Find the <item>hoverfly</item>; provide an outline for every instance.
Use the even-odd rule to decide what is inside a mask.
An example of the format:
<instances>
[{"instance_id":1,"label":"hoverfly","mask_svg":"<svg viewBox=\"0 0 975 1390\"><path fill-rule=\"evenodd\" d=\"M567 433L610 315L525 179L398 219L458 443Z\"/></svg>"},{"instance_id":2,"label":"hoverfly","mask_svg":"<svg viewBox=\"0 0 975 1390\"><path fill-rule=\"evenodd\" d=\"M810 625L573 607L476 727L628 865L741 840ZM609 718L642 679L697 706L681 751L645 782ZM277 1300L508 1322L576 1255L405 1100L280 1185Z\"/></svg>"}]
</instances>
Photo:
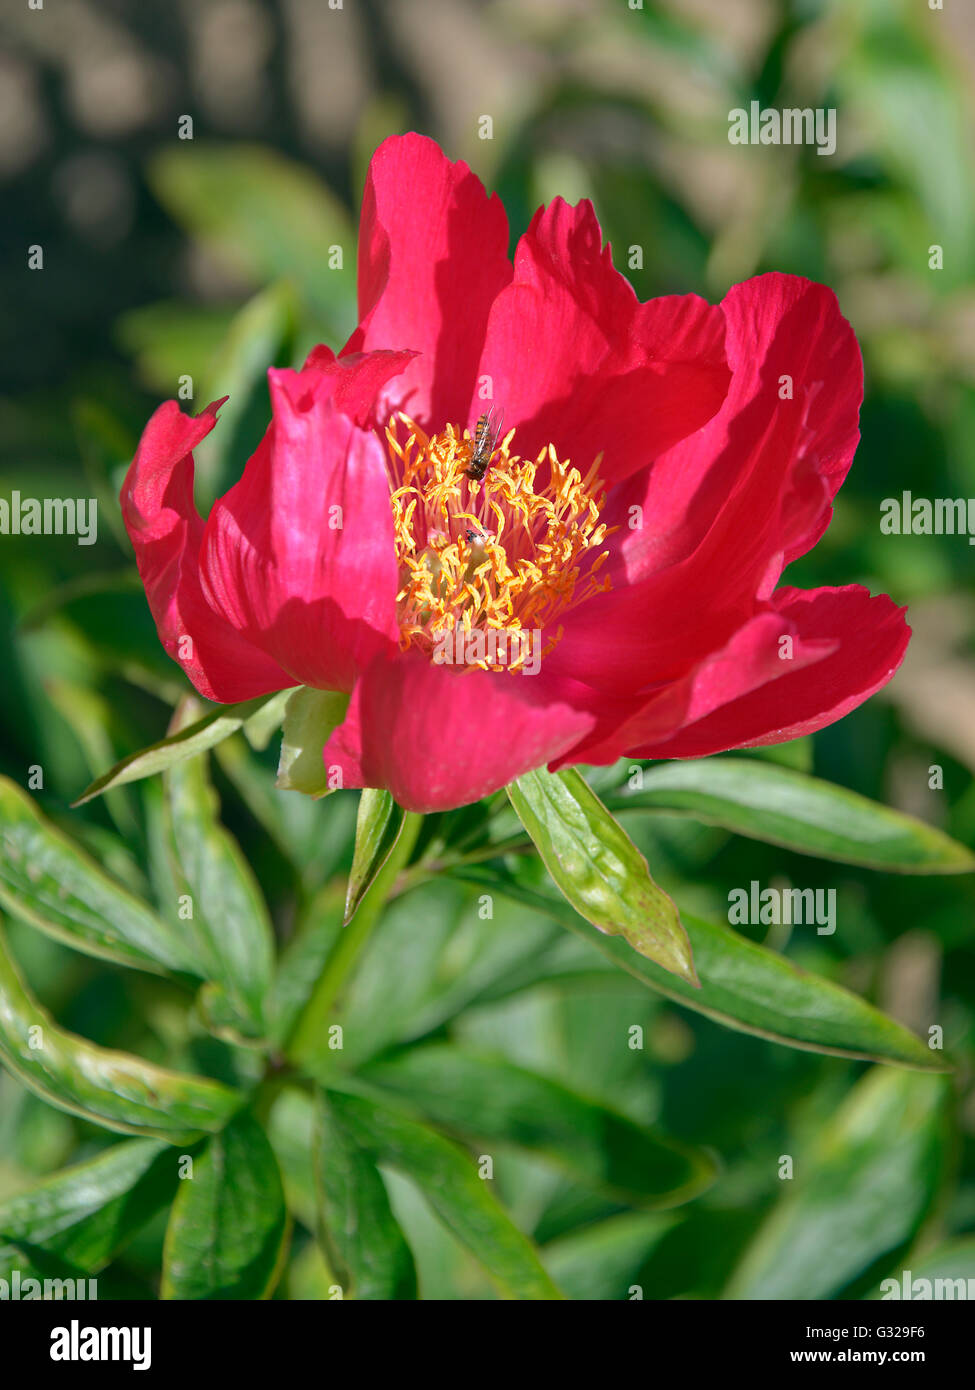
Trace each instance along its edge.
<instances>
[{"instance_id":1,"label":"hoverfly","mask_svg":"<svg viewBox=\"0 0 975 1390\"><path fill-rule=\"evenodd\" d=\"M473 447L469 463L465 473L470 480L481 482L484 477L497 444L503 422L504 414L503 409L493 405L488 412L480 416L475 429Z\"/></svg>"}]
</instances>

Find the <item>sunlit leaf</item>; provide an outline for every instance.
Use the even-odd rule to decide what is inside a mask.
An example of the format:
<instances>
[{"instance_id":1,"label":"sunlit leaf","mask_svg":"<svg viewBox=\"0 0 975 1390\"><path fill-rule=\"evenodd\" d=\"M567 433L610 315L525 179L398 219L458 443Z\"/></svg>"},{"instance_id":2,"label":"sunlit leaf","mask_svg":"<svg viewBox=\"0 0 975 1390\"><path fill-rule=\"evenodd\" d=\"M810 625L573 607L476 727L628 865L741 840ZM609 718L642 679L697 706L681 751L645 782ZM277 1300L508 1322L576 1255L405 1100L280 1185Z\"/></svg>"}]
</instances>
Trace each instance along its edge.
<instances>
[{"instance_id":1,"label":"sunlit leaf","mask_svg":"<svg viewBox=\"0 0 975 1390\"><path fill-rule=\"evenodd\" d=\"M762 761L731 758L709 758L700 760L676 761L644 771L641 789L606 798L614 811L645 810L676 812L809 855L893 872L916 873L954 873L975 871L975 854L937 829L828 782Z\"/></svg>"},{"instance_id":2,"label":"sunlit leaf","mask_svg":"<svg viewBox=\"0 0 975 1390\"><path fill-rule=\"evenodd\" d=\"M277 693L236 704L219 706L176 733L127 756L90 785L74 804L78 807L110 788L151 776L211 748L240 729L250 717L262 710L267 703L277 698Z\"/></svg>"},{"instance_id":3,"label":"sunlit leaf","mask_svg":"<svg viewBox=\"0 0 975 1390\"><path fill-rule=\"evenodd\" d=\"M245 720L242 730L247 741L255 751L262 751L267 748L275 733L282 728L286 707L293 693L293 689L285 689L272 696L254 713Z\"/></svg>"},{"instance_id":4,"label":"sunlit leaf","mask_svg":"<svg viewBox=\"0 0 975 1390\"><path fill-rule=\"evenodd\" d=\"M301 686L292 695L286 706L277 782L279 788L298 791L314 797L325 796L331 789L323 759L323 748L334 729L344 720L349 696L335 692L325 692Z\"/></svg>"},{"instance_id":5,"label":"sunlit leaf","mask_svg":"<svg viewBox=\"0 0 975 1390\"><path fill-rule=\"evenodd\" d=\"M509 797L555 884L575 910L605 934L623 937L635 951L689 982L696 982L691 949L674 903L652 880L646 860L576 769L570 768L552 775L543 768L523 776L508 787Z\"/></svg>"},{"instance_id":6,"label":"sunlit leaf","mask_svg":"<svg viewBox=\"0 0 975 1390\"><path fill-rule=\"evenodd\" d=\"M0 1269L5 1261L5 1242L26 1241L88 1272L98 1272L151 1218L171 1200L176 1191L178 1156L169 1145L146 1138L116 1144L95 1158L60 1171L25 1192L0 1203Z\"/></svg>"},{"instance_id":7,"label":"sunlit leaf","mask_svg":"<svg viewBox=\"0 0 975 1390\"><path fill-rule=\"evenodd\" d=\"M406 814L387 791L364 788L361 793L358 810L354 856L348 882L345 913L345 923L350 921L366 893L392 852L403 830Z\"/></svg>"},{"instance_id":8,"label":"sunlit leaf","mask_svg":"<svg viewBox=\"0 0 975 1390\"><path fill-rule=\"evenodd\" d=\"M9 780L0 778L0 903L17 916L76 949L122 964L157 971L164 969L193 971L191 954L173 927L107 874L82 849L45 819L29 794Z\"/></svg>"},{"instance_id":9,"label":"sunlit leaf","mask_svg":"<svg viewBox=\"0 0 975 1390\"><path fill-rule=\"evenodd\" d=\"M798 1048L936 1071L946 1069L944 1061L911 1033L848 990L800 968L777 953L748 940L729 929L683 913L701 985L698 989L630 950L621 940L595 932L564 900L500 870L454 869L452 875L511 897L553 917L625 971L661 993L725 1025Z\"/></svg>"},{"instance_id":10,"label":"sunlit leaf","mask_svg":"<svg viewBox=\"0 0 975 1390\"><path fill-rule=\"evenodd\" d=\"M115 1131L163 1139L172 1144L189 1144L205 1133L220 1129L242 1103L242 1096L211 1080L170 1072L130 1055L101 1048L62 1030L30 995L0 936L0 1058L30 1089L54 1105Z\"/></svg>"},{"instance_id":11,"label":"sunlit leaf","mask_svg":"<svg viewBox=\"0 0 975 1390\"><path fill-rule=\"evenodd\" d=\"M355 816L353 798L332 799L320 806L317 799L293 794L277 787L272 769L247 746L247 739L233 737L220 743L213 752L216 762L268 839L295 870L296 875L310 892L314 892L335 870L338 862L344 862L344 848L351 840Z\"/></svg>"}]
</instances>

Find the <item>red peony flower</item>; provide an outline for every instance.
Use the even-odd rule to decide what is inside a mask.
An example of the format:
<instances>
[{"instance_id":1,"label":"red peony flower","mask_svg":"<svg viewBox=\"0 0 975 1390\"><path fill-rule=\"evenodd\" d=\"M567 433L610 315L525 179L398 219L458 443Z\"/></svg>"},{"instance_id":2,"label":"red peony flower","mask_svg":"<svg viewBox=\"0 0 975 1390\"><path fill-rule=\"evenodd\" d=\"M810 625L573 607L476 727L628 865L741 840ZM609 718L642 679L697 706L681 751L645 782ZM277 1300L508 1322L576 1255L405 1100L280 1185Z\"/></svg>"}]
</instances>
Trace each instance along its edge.
<instances>
[{"instance_id":1,"label":"red peony flower","mask_svg":"<svg viewBox=\"0 0 975 1390\"><path fill-rule=\"evenodd\" d=\"M387 787L406 809L439 810L475 801L538 765L691 756L788 740L842 718L893 676L910 638L902 609L856 585L807 591L777 586L784 567L819 540L856 447L863 372L857 343L830 290L794 276L766 274L733 288L718 308L691 294L641 302L613 265L591 205L556 201L537 212L509 262L507 216L464 163L450 163L432 140L411 135L387 140L374 155L363 200L359 254L359 326L339 355L318 347L301 371L270 370L271 424L240 479L202 521L193 504L193 449L216 423L217 405L189 418L170 400L150 418L122 490L123 512L161 641L205 697L229 703L298 684L350 693L347 715L322 752L347 786Z\"/></svg>"}]
</instances>

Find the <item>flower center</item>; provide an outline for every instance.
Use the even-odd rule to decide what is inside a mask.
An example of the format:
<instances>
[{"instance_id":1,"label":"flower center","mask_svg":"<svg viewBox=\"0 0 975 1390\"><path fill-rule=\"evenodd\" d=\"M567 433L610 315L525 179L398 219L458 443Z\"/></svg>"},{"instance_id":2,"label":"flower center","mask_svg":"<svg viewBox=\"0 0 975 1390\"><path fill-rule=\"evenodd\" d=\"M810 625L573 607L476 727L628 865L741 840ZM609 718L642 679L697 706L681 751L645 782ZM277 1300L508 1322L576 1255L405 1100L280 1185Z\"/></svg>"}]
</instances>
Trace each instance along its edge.
<instances>
[{"instance_id":1,"label":"flower center","mask_svg":"<svg viewBox=\"0 0 975 1390\"><path fill-rule=\"evenodd\" d=\"M569 607L611 587L608 577L597 577L609 551L597 553L611 531L598 519L606 498L598 474L600 454L584 476L567 461L561 463L551 443L531 462L512 452L513 429L490 452L487 420L480 421L474 437L451 424L431 438L405 414L393 415L386 430L393 482L391 496L400 584L397 600L402 649L417 646L430 653L447 632L544 633L544 656L560 641L563 629L552 625ZM498 669L489 659L471 664ZM523 655L508 664L509 671L520 666Z\"/></svg>"}]
</instances>

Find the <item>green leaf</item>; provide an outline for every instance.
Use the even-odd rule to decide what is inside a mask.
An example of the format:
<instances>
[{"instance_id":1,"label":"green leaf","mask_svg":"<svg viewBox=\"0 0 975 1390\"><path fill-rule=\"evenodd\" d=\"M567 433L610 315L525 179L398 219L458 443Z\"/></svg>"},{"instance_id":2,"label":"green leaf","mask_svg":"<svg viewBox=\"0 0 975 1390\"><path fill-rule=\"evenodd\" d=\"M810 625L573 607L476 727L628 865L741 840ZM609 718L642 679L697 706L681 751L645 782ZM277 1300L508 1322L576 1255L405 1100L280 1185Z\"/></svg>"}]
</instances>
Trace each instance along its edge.
<instances>
[{"instance_id":1,"label":"green leaf","mask_svg":"<svg viewBox=\"0 0 975 1390\"><path fill-rule=\"evenodd\" d=\"M583 1227L544 1245L541 1252L547 1268L569 1299L581 1301L604 1301L628 1298L644 1264L665 1235L675 1227L676 1218L660 1213L631 1213L627 1212Z\"/></svg>"},{"instance_id":2,"label":"green leaf","mask_svg":"<svg viewBox=\"0 0 975 1390\"><path fill-rule=\"evenodd\" d=\"M148 900L151 893L151 883L144 870L145 856L144 841L141 834L130 846L114 831L92 821L83 820L69 812L65 813L57 811L53 826L65 832L69 839L94 857L99 866L114 880L121 884L142 901Z\"/></svg>"},{"instance_id":3,"label":"green leaf","mask_svg":"<svg viewBox=\"0 0 975 1390\"><path fill-rule=\"evenodd\" d=\"M346 866L343 839L351 846L355 814L354 798L333 799L321 807L316 799L293 794L277 787L267 764L248 747L245 739L233 737L219 744L213 752L218 764L248 810L286 861L293 867L304 888L313 893L335 872L339 862Z\"/></svg>"},{"instance_id":4,"label":"green leaf","mask_svg":"<svg viewBox=\"0 0 975 1390\"><path fill-rule=\"evenodd\" d=\"M715 1164L707 1154L680 1144L552 1080L502 1060L467 1053L452 1045L433 1044L407 1050L391 1059L371 1064L362 1071L363 1078L408 1099L435 1123L462 1137L517 1146L549 1157L568 1172L619 1200L648 1207L671 1206L688 1200L710 1185L716 1174Z\"/></svg>"},{"instance_id":5,"label":"green leaf","mask_svg":"<svg viewBox=\"0 0 975 1390\"><path fill-rule=\"evenodd\" d=\"M129 568L106 571L89 570L47 590L42 598L27 611L21 619L17 629L20 634L27 634L40 629L56 614L83 599L108 595L144 594L144 590L138 571L134 565ZM117 509L115 498L111 504Z\"/></svg>"},{"instance_id":6,"label":"green leaf","mask_svg":"<svg viewBox=\"0 0 975 1390\"><path fill-rule=\"evenodd\" d=\"M297 1078L291 1083L285 1082L274 1094L267 1111L265 1126L281 1172L288 1210L311 1232L317 1231L319 1221L319 1209L314 1160L316 1098L311 1088L305 1089L306 1080Z\"/></svg>"},{"instance_id":7,"label":"green leaf","mask_svg":"<svg viewBox=\"0 0 975 1390\"><path fill-rule=\"evenodd\" d=\"M355 237L349 213L308 167L289 160L267 147L239 143L223 145L178 142L152 159L148 175L154 191L172 215L208 248L258 283L290 278L316 313L324 316L334 338L342 341L355 325ZM342 249L342 266L337 268L329 252L334 245Z\"/></svg>"},{"instance_id":8,"label":"green leaf","mask_svg":"<svg viewBox=\"0 0 975 1390\"><path fill-rule=\"evenodd\" d=\"M282 1268L287 1246L289 1224L279 1167L263 1129L249 1112L239 1114L219 1135L214 1136L194 1163L193 1175L181 1183L166 1232L161 1298L168 1300L259 1300L269 1298Z\"/></svg>"},{"instance_id":9,"label":"green leaf","mask_svg":"<svg viewBox=\"0 0 975 1390\"><path fill-rule=\"evenodd\" d=\"M285 708L282 744L276 785L282 789L299 791L313 797L323 797L331 791L323 758L323 748L334 729L343 722L350 698L341 692L326 692L303 686L294 691Z\"/></svg>"},{"instance_id":10,"label":"green leaf","mask_svg":"<svg viewBox=\"0 0 975 1390\"><path fill-rule=\"evenodd\" d=\"M471 967L464 925L470 919L469 896L461 885L437 879L390 903L366 942L362 956L347 981L341 997L340 1019L344 1030L342 1060L354 1071L364 1060L437 1027L443 1020L437 1016L437 998L455 971L466 980L466 967ZM497 928L497 921L477 925Z\"/></svg>"},{"instance_id":11,"label":"green leaf","mask_svg":"<svg viewBox=\"0 0 975 1390\"><path fill-rule=\"evenodd\" d=\"M470 868L451 870L452 876L480 885L484 891L495 890L553 917L644 984L724 1025L800 1049L933 1071L947 1070L946 1064L918 1038L857 996L830 981L806 971L766 947L751 942L726 927L684 915L700 982L696 989L643 957L634 955L621 940L593 932L565 901L520 882L508 873Z\"/></svg>"},{"instance_id":12,"label":"green leaf","mask_svg":"<svg viewBox=\"0 0 975 1390\"><path fill-rule=\"evenodd\" d=\"M16 916L76 949L120 964L156 972L192 970L188 950L175 931L134 895L111 878L83 850L42 816L33 799L12 781L0 777L0 903Z\"/></svg>"},{"instance_id":13,"label":"green leaf","mask_svg":"<svg viewBox=\"0 0 975 1390\"><path fill-rule=\"evenodd\" d=\"M0 1058L25 1085L52 1104L114 1131L162 1139L172 1144L192 1144L201 1134L220 1129L242 1103L242 1096L215 1082L162 1069L133 1056L101 1048L62 1030L29 994L0 934Z\"/></svg>"},{"instance_id":14,"label":"green leaf","mask_svg":"<svg viewBox=\"0 0 975 1390\"><path fill-rule=\"evenodd\" d=\"M251 748L259 752L267 748L274 734L281 730L287 705L294 692L290 687L271 695L261 707L245 721L242 731Z\"/></svg>"},{"instance_id":15,"label":"green leaf","mask_svg":"<svg viewBox=\"0 0 975 1390\"><path fill-rule=\"evenodd\" d=\"M196 972L221 988L231 1011L245 1035L261 1036L264 1029L264 1003L274 968L274 937L267 906L258 884L237 843L220 822L218 801L208 776L204 757L176 764L164 774L167 815L177 883L192 899L192 918L182 923L195 948ZM174 729L190 718L195 702L187 698L174 715Z\"/></svg>"},{"instance_id":16,"label":"green leaf","mask_svg":"<svg viewBox=\"0 0 975 1390\"><path fill-rule=\"evenodd\" d=\"M345 926L292 1032L288 1050L289 1057L311 1075L318 1075L321 1065L330 1074L336 1061L330 1043L333 1012L337 1001L402 868L409 860L423 821L422 814L410 813L406 817L396 844L365 897L353 922Z\"/></svg>"},{"instance_id":17,"label":"green leaf","mask_svg":"<svg viewBox=\"0 0 975 1390\"><path fill-rule=\"evenodd\" d=\"M782 1196L757 1233L730 1282L725 1297L737 1299L818 1299L835 1297L883 1256L893 1256L911 1241L934 1201L946 1169L948 1111L951 1089L946 1078L879 1070L869 1073L853 1089L808 1154L796 1154L794 1179L781 1183ZM768 1186L781 1185L773 1170Z\"/></svg>"},{"instance_id":18,"label":"green leaf","mask_svg":"<svg viewBox=\"0 0 975 1390\"><path fill-rule=\"evenodd\" d=\"M550 775L544 768L525 775L507 788L509 797L554 882L574 909L605 934L623 937L640 954L695 985L695 969L688 940L674 903L652 880L646 860L575 768Z\"/></svg>"},{"instance_id":19,"label":"green leaf","mask_svg":"<svg viewBox=\"0 0 975 1390\"><path fill-rule=\"evenodd\" d=\"M73 1265L41 1247L19 1238L5 1238L0 1233L0 1279L11 1280L18 1276L20 1283L20 1293L11 1295L22 1299L48 1297L59 1300L73 1301L97 1296L102 1281L92 1279L89 1285L89 1272L79 1266ZM29 1280L61 1282L45 1294L39 1289L31 1290L28 1284Z\"/></svg>"},{"instance_id":20,"label":"green leaf","mask_svg":"<svg viewBox=\"0 0 975 1390\"><path fill-rule=\"evenodd\" d=\"M220 706L176 733L124 758L90 785L74 805L79 806L111 788L154 775L211 748L237 731L269 702L275 700L280 692L236 704Z\"/></svg>"},{"instance_id":21,"label":"green leaf","mask_svg":"<svg viewBox=\"0 0 975 1390\"><path fill-rule=\"evenodd\" d=\"M126 311L114 323L114 336L121 350L134 360L140 382L155 395L168 398L175 396L181 377L188 376L195 382L203 381L234 317L234 306L189 304L184 300L160 300ZM119 513L118 498L120 487L116 485L112 502L115 512ZM137 440L133 441L125 463L131 462Z\"/></svg>"},{"instance_id":22,"label":"green leaf","mask_svg":"<svg viewBox=\"0 0 975 1390\"><path fill-rule=\"evenodd\" d=\"M709 758L668 763L643 772L642 789L606 799L614 811L649 810L684 813L698 820L809 855L894 872L929 874L975 871L975 855L937 829L827 782L763 761L732 758Z\"/></svg>"},{"instance_id":23,"label":"green leaf","mask_svg":"<svg viewBox=\"0 0 975 1390\"><path fill-rule=\"evenodd\" d=\"M401 1112L357 1095L330 1090L328 1098L335 1114L360 1146L373 1154L377 1161L399 1170L419 1188L445 1225L467 1246L507 1296L521 1300L555 1300L562 1296L543 1268L538 1253L526 1236L516 1227L491 1192L489 1184L479 1177L473 1159L452 1143Z\"/></svg>"},{"instance_id":24,"label":"green leaf","mask_svg":"<svg viewBox=\"0 0 975 1390\"><path fill-rule=\"evenodd\" d=\"M814 744L812 735L807 735L781 743L747 749L747 753L751 759L759 758L764 761L791 768L805 774L811 774L814 766Z\"/></svg>"},{"instance_id":25,"label":"green leaf","mask_svg":"<svg viewBox=\"0 0 975 1390\"><path fill-rule=\"evenodd\" d=\"M171 1201L177 1186L177 1156L169 1145L154 1140L138 1139L114 1145L94 1159L60 1171L27 1191L0 1203L0 1269L6 1264L6 1242L27 1242L89 1273L98 1272L160 1210Z\"/></svg>"},{"instance_id":26,"label":"green leaf","mask_svg":"<svg viewBox=\"0 0 975 1390\"><path fill-rule=\"evenodd\" d=\"M416 1272L412 1254L392 1212L385 1186L373 1160L355 1141L324 1094L317 1095L315 1166L321 1221L321 1236L329 1264L342 1282L344 1295L366 1300L414 1300L417 1295Z\"/></svg>"},{"instance_id":27,"label":"green leaf","mask_svg":"<svg viewBox=\"0 0 975 1390\"><path fill-rule=\"evenodd\" d=\"M296 934L280 954L268 1008L271 1040L280 1048L286 1045L303 1009L311 995L342 932L345 894L340 884L330 884L319 892L304 914Z\"/></svg>"},{"instance_id":28,"label":"green leaf","mask_svg":"<svg viewBox=\"0 0 975 1390\"><path fill-rule=\"evenodd\" d=\"M115 756L110 734L114 719L110 706L98 693L76 682L53 676L45 681L46 693L62 718L73 731L83 752L90 773L96 772ZM131 841L138 838L139 827L130 798L132 793L121 788L113 788L105 793L105 807L123 838Z\"/></svg>"},{"instance_id":29,"label":"green leaf","mask_svg":"<svg viewBox=\"0 0 975 1390\"><path fill-rule=\"evenodd\" d=\"M126 553L131 555L132 547L122 519L118 498L124 474L132 459L138 441L126 425L122 424L100 401L80 397L71 403L71 421L87 483L98 503L99 520L104 515L119 544Z\"/></svg>"},{"instance_id":30,"label":"green leaf","mask_svg":"<svg viewBox=\"0 0 975 1390\"><path fill-rule=\"evenodd\" d=\"M357 817L354 856L348 882L345 912L345 925L350 922L367 891L388 859L402 832L405 821L406 813L393 799L388 791L365 788L361 792Z\"/></svg>"},{"instance_id":31,"label":"green leaf","mask_svg":"<svg viewBox=\"0 0 975 1390\"><path fill-rule=\"evenodd\" d=\"M889 181L918 201L927 218L923 234L942 245L958 247L957 255L945 259L946 292L969 283L972 268L971 249L975 232L975 209L971 173L971 138L967 118L963 70L952 59L951 43L925 23L928 6L863 4L850 13L851 24L844 45L844 59L833 76L841 109L849 109L868 142L884 186ZM904 92L910 92L910 103L904 103Z\"/></svg>"}]
</instances>

